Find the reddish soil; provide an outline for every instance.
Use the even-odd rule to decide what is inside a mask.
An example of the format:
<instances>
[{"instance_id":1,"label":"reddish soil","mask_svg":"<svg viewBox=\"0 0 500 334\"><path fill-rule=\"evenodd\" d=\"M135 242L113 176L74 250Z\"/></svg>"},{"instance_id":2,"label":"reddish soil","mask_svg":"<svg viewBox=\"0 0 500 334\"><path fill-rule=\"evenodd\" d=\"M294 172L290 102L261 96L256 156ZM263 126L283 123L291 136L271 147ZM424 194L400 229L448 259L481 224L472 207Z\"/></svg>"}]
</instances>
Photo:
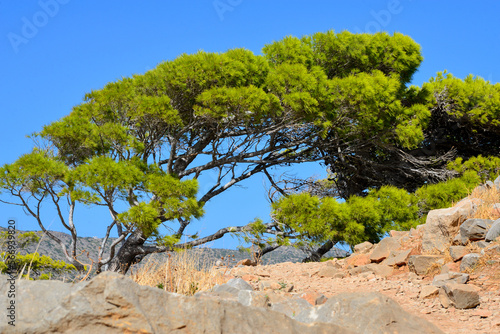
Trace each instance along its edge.
<instances>
[{"instance_id":1,"label":"reddish soil","mask_svg":"<svg viewBox=\"0 0 500 334\"><path fill-rule=\"evenodd\" d=\"M473 284L481 288L480 297L480 304L477 308L461 310L451 307L447 309L442 306L438 298L423 299L418 296L423 286L432 284L432 277L417 277L414 273L409 273L405 265L386 278L376 276L372 273L363 273L356 276L347 276L343 278L320 277L317 272L328 263L287 263L254 267L248 266L234 268L230 274L237 277L242 277L247 280L258 290L261 281L272 281L282 288L274 292L288 297L308 291L317 292L329 297L341 292L377 291L391 297L404 309L408 312L423 318L435 324L446 333L500 333L500 269L498 262L493 266L484 267L471 274L469 284ZM291 288L293 285L291 292L283 291Z\"/></svg>"}]
</instances>

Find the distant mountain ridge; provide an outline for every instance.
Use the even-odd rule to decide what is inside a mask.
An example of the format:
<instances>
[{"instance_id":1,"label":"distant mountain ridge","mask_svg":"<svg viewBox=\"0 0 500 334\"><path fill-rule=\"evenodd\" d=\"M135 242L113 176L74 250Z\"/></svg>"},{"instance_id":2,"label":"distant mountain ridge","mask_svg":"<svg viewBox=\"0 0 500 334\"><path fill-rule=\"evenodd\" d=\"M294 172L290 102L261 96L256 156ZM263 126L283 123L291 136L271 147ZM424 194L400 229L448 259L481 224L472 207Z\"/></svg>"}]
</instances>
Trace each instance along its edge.
<instances>
[{"instance_id":1,"label":"distant mountain ridge","mask_svg":"<svg viewBox=\"0 0 500 334\"><path fill-rule=\"evenodd\" d=\"M238 250L201 247L198 247L187 251L197 253L196 255L200 257L200 261L206 264L214 263L218 260L228 261L230 258L233 265L242 259L249 258L250 254L246 252ZM283 246L263 256L262 260L262 264L273 264L285 262L301 262L308 254L301 250L291 246ZM91 237L78 237L77 252L79 255L77 257L81 262L86 264L91 262L90 259L97 260L99 250L102 244L103 238ZM37 244L30 245L26 250L30 253L37 251L39 254L49 256L55 260L66 260L59 244L47 236L43 236L43 232L39 231L35 231L41 237L41 241ZM61 240L69 247L71 240L70 234L54 231L49 231ZM327 257L345 257L347 252L338 248L334 248L324 256ZM108 247L117 238L109 238L106 245ZM107 257L109 253L106 248L103 257ZM156 254L155 257L168 256L164 254ZM0 231L5 231L6 228L0 226ZM18 230L18 233L28 232ZM147 260L147 256L143 261Z\"/></svg>"}]
</instances>

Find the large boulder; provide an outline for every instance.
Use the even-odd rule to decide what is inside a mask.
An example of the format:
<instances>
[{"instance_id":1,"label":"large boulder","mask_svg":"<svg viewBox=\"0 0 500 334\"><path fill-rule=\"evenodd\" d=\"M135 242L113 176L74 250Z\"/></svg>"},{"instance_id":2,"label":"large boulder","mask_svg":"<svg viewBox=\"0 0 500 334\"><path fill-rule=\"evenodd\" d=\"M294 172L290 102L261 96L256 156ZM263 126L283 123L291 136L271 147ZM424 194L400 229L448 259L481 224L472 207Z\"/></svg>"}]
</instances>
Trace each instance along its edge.
<instances>
[{"instance_id":1,"label":"large boulder","mask_svg":"<svg viewBox=\"0 0 500 334\"><path fill-rule=\"evenodd\" d=\"M470 241L484 240L487 233L493 223L493 220L487 219L479 219L468 219L463 223L461 224L460 229L460 236L459 238L462 245L468 244L466 243Z\"/></svg>"},{"instance_id":2,"label":"large boulder","mask_svg":"<svg viewBox=\"0 0 500 334\"><path fill-rule=\"evenodd\" d=\"M375 246L375 247L373 251L370 256L370 260L373 262L380 262L387 258L390 255L391 251L395 251L396 250L401 246L397 238L393 237L387 237L383 239Z\"/></svg>"},{"instance_id":3,"label":"large boulder","mask_svg":"<svg viewBox=\"0 0 500 334\"><path fill-rule=\"evenodd\" d=\"M16 281L16 307L17 317L15 327L9 326L5 320L0 325L0 332L5 333L85 333L122 333L126 332L143 333L255 333L258 328L258 333L354 333L332 323L328 324L304 324L291 319L283 314L263 308L246 307L236 302L222 300L214 298L197 298L168 293L160 289L139 285L120 274L105 272L90 281L73 285L55 281L48 282ZM4 306L7 302L7 281L3 276L0 285L0 301Z\"/></svg>"},{"instance_id":4,"label":"large boulder","mask_svg":"<svg viewBox=\"0 0 500 334\"><path fill-rule=\"evenodd\" d=\"M341 293L330 298L325 304L311 309L305 310L295 318L305 323L322 322L337 324L356 333L404 333L408 334L437 333L442 333L442 331L434 325L427 321L410 314L405 311L394 301L390 298L380 293L375 292L369 293Z\"/></svg>"},{"instance_id":5,"label":"large boulder","mask_svg":"<svg viewBox=\"0 0 500 334\"><path fill-rule=\"evenodd\" d=\"M472 285L463 284L455 283L448 283L443 286L440 291L440 300L444 307L453 306L458 309L467 309L477 307L480 303L480 299L479 294L480 288Z\"/></svg>"},{"instance_id":6,"label":"large boulder","mask_svg":"<svg viewBox=\"0 0 500 334\"><path fill-rule=\"evenodd\" d=\"M411 255L408 260L408 267L410 271L418 275L426 275L435 269L444 265L444 257L439 255Z\"/></svg>"},{"instance_id":7,"label":"large boulder","mask_svg":"<svg viewBox=\"0 0 500 334\"><path fill-rule=\"evenodd\" d=\"M498 219L493 222L493 223L486 234L485 239L488 242L494 241L496 238L500 236L500 219Z\"/></svg>"},{"instance_id":8,"label":"large boulder","mask_svg":"<svg viewBox=\"0 0 500 334\"><path fill-rule=\"evenodd\" d=\"M460 225L470 216L474 213L481 201L482 200L471 198L467 198L457 203L454 207L445 209L431 210L428 214L426 221L426 223L423 228L422 249L425 252L431 252L436 250L442 253L444 253L454 236L457 235Z\"/></svg>"}]
</instances>

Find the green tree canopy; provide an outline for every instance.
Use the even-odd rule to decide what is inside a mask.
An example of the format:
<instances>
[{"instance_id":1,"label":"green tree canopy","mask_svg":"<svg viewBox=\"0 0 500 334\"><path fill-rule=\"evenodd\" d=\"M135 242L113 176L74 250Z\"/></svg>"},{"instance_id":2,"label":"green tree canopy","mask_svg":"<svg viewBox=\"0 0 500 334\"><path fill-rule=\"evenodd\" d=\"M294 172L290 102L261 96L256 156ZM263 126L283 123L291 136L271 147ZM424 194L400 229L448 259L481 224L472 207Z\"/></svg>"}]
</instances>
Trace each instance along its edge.
<instances>
[{"instance_id":1,"label":"green tree canopy","mask_svg":"<svg viewBox=\"0 0 500 334\"><path fill-rule=\"evenodd\" d=\"M422 60L419 46L410 37L397 33L358 34L329 32L300 38L288 37L265 46L262 57L242 48L220 53L198 52L161 63L153 70L109 83L103 88L86 94L83 103L75 106L69 115L44 127L36 136L41 144L32 151L0 169L0 188L14 200L7 202L23 206L50 238L60 243L69 262L81 269L76 259L77 225L73 215L77 205L102 206L108 209L110 216L104 229L106 234L97 263L98 269L126 272L132 263L151 253L168 251L174 248L196 246L221 237L228 233L250 231L253 224L223 228L211 235L183 243L179 242L191 220L202 215L205 202L256 174L263 173L275 184L270 168L320 160L330 166L335 187L333 195L347 198L351 194L361 193L371 186L384 185L377 176L360 180L360 174L369 175L357 161L370 161L385 167L393 156L408 158L413 151L425 147L435 104L429 96L431 87L417 88L407 86ZM71 233L73 242L68 249L58 238L46 230L41 214L42 204L47 202L57 211L60 223ZM204 192L198 193L197 180L208 171L217 171L217 176ZM262 232L287 237L295 232L284 232L276 221L264 225ZM336 208L332 201L308 199L312 207L325 208L333 215ZM364 217L353 218L347 229L360 230ZM108 239L114 227L119 237L111 243ZM349 238L349 233L339 229L338 237ZM103 259L103 252L108 246L111 254ZM63 207L70 207L65 217ZM374 226L373 235L380 232Z\"/></svg>"}]
</instances>

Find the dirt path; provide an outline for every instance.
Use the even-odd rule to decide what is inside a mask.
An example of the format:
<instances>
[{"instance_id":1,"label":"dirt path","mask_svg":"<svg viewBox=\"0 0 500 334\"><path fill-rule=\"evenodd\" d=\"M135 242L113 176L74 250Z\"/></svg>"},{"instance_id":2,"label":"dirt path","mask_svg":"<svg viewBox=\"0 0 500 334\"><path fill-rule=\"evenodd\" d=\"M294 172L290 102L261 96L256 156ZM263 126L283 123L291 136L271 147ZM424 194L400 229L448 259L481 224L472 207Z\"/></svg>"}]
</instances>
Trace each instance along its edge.
<instances>
[{"instance_id":1,"label":"dirt path","mask_svg":"<svg viewBox=\"0 0 500 334\"><path fill-rule=\"evenodd\" d=\"M275 291L279 294L291 295L311 291L318 292L328 297L343 292L377 291L391 297L408 312L423 318L435 324L446 333L482 333L500 333L500 276L497 270L485 271L471 275L470 284L474 284L482 289L480 293L481 304L473 309L461 310L451 307L447 309L441 306L438 298L424 299L419 297L422 287L431 284L431 277L419 277L404 270L396 271L387 278L376 276L372 273L363 273L356 276L349 276L342 278L321 277L317 274L327 264L323 263L291 263L287 262L268 266L244 267L234 268L230 274L249 280L258 291L260 282L267 280L277 282L280 286L289 288L293 285L292 292Z\"/></svg>"}]
</instances>

